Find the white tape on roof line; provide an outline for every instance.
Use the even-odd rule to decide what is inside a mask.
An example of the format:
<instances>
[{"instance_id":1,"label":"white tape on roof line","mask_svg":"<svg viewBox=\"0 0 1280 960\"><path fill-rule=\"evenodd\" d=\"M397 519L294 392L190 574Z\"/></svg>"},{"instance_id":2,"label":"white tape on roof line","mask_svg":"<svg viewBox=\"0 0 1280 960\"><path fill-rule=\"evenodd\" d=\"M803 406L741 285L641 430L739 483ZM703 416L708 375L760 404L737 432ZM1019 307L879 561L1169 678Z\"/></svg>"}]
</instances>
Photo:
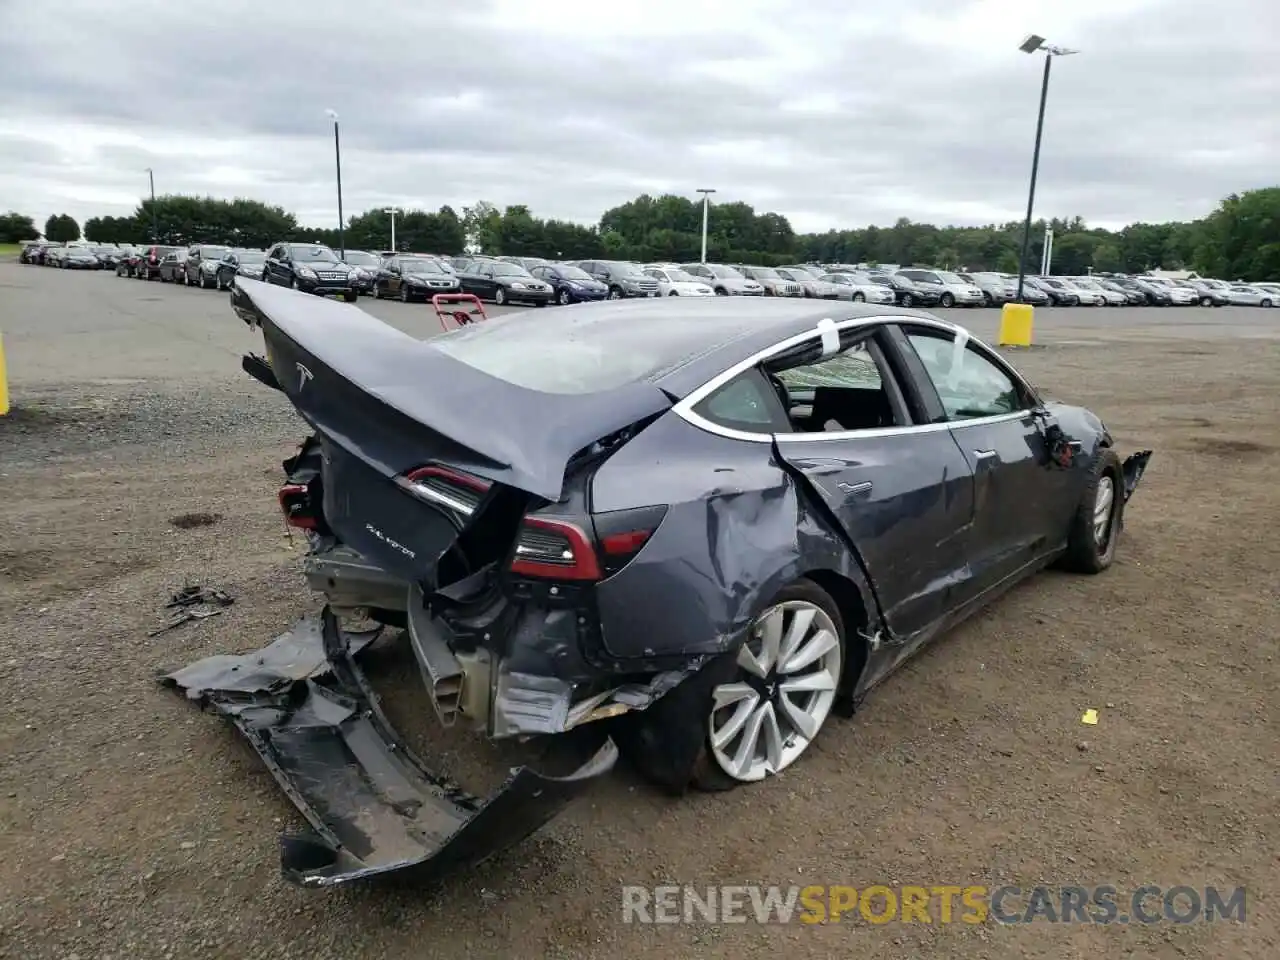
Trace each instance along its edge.
<instances>
[{"instance_id":1,"label":"white tape on roof line","mask_svg":"<svg viewBox=\"0 0 1280 960\"><path fill-rule=\"evenodd\" d=\"M829 357L839 352L840 346L839 332L836 327L833 318L820 319L816 327L822 338L822 357Z\"/></svg>"}]
</instances>

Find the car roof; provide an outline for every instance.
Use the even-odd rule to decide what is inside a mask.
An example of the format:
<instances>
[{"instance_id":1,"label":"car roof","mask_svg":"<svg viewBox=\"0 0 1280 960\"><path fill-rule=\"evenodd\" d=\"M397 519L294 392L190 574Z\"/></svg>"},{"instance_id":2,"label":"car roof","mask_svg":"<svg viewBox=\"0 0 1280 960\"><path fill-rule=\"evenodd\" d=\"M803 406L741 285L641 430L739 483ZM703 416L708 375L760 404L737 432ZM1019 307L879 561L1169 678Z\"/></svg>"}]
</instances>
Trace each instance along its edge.
<instances>
[{"instance_id":1,"label":"car roof","mask_svg":"<svg viewBox=\"0 0 1280 960\"><path fill-rule=\"evenodd\" d=\"M876 319L890 317L939 319L929 314L902 308L832 301L815 304L792 298L707 298L652 298L587 303L545 314L527 333L544 341L569 342L586 338L610 343L635 331L643 331L645 349L659 361L646 378L676 396L681 396L737 363L787 338L815 330L821 320ZM490 321L490 334L510 336L518 328ZM668 348L653 350L666 341Z\"/></svg>"}]
</instances>

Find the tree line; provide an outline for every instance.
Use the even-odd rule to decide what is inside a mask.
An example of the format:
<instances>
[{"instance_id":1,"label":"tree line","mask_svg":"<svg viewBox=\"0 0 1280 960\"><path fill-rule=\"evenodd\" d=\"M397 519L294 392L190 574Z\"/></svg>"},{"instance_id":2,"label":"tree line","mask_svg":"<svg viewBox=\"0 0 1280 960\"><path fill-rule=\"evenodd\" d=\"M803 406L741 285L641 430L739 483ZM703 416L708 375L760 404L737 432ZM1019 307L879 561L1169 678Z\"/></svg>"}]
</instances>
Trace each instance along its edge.
<instances>
[{"instance_id":1,"label":"tree line","mask_svg":"<svg viewBox=\"0 0 1280 960\"><path fill-rule=\"evenodd\" d=\"M394 217L397 249L454 254L465 251L571 259L603 258L688 262L701 256L701 203L685 197L643 195L606 211L596 226L536 217L525 204L499 208L485 200L461 209L405 210ZM1081 218L1041 220L1034 224L1026 268L1032 270L1040 263L1045 227L1053 229L1053 272L1079 275L1089 271L1138 273L1150 269L1193 269L1209 277L1280 279L1280 186L1230 195L1209 215L1196 221L1132 224L1116 231L1088 226ZM1020 221L974 227L936 226L901 218L894 224L798 235L783 214L757 211L747 203L715 203L710 212L707 251L710 260L775 265L797 261L916 264L975 270L1017 271L1023 230ZM260 248L285 239L339 245L338 230L300 226L291 212L253 200L173 195L144 200L130 217L93 217L83 223L83 238L97 242L221 243ZM391 241L391 214L379 209L352 216L343 230L342 244L352 249L387 249ZM35 236L33 220L12 212L0 218L0 242L19 242ZM48 218L45 238L67 242L81 237L81 226L64 214Z\"/></svg>"}]
</instances>

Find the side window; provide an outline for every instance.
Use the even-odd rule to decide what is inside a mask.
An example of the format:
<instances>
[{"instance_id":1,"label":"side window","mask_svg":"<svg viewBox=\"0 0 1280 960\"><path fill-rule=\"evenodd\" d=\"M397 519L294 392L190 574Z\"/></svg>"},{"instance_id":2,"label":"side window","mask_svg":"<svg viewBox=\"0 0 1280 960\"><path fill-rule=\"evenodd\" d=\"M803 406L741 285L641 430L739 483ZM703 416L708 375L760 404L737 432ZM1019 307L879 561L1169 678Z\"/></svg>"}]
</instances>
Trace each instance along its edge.
<instances>
[{"instance_id":1,"label":"side window","mask_svg":"<svg viewBox=\"0 0 1280 960\"><path fill-rule=\"evenodd\" d=\"M693 412L716 425L745 432L767 434L793 431L778 392L758 368L753 368L736 377L705 398L693 408Z\"/></svg>"},{"instance_id":2,"label":"side window","mask_svg":"<svg viewBox=\"0 0 1280 960\"><path fill-rule=\"evenodd\" d=\"M878 344L877 334L863 331L846 331L838 353L825 354L821 341L815 339L770 360L767 366L784 401L793 430L803 433L827 433L889 428L911 424L903 396Z\"/></svg>"},{"instance_id":3,"label":"side window","mask_svg":"<svg viewBox=\"0 0 1280 960\"><path fill-rule=\"evenodd\" d=\"M1011 414L1027 408L1028 402L1019 385L971 343L960 343L952 334L904 330L936 389L949 420L962 420Z\"/></svg>"}]
</instances>

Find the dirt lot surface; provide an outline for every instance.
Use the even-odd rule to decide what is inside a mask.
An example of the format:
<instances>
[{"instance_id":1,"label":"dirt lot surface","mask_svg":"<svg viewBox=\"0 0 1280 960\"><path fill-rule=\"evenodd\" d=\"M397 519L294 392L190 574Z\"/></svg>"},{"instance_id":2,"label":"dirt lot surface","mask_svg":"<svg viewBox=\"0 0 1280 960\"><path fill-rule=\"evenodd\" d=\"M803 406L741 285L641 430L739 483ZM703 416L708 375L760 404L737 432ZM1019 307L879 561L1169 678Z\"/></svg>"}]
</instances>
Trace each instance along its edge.
<instances>
[{"instance_id":1,"label":"dirt lot surface","mask_svg":"<svg viewBox=\"0 0 1280 960\"><path fill-rule=\"evenodd\" d=\"M238 356L255 342L219 294L0 263L0 323L11 365L15 410L0 429L0 957L611 957L800 957L1267 958L1280 956L1279 740L1280 482L1280 312L1244 310L1059 310L1037 316L1039 347L1014 358L1049 393L1087 403L1107 420L1123 450L1151 446L1156 456L1131 507L1117 565L1098 578L1042 574L928 650L880 688L853 720L833 720L811 753L779 779L731 794L667 799L621 769L532 840L475 871L431 887L306 892L280 880L275 834L296 822L290 804L229 725L156 688L154 673L217 652L254 649L316 605L297 575L298 545L285 538L274 498L280 464L304 431L283 401L239 372ZM620 885L657 884L1113 884L1125 893L1143 884L1248 887L1247 923L1123 925L869 924L859 918L835 925L623 925ZM222 587L238 598L221 616L153 637L169 593L191 581ZM371 669L412 740L431 737L406 660L384 656ZM467 738L433 738L432 752L449 772L491 783L508 758ZM371 311L424 335L435 323L427 308L377 303ZM962 315L981 336L994 332L994 312ZM173 518L198 512L212 522L180 529ZM1087 707L1100 711L1096 727L1080 723Z\"/></svg>"}]
</instances>

